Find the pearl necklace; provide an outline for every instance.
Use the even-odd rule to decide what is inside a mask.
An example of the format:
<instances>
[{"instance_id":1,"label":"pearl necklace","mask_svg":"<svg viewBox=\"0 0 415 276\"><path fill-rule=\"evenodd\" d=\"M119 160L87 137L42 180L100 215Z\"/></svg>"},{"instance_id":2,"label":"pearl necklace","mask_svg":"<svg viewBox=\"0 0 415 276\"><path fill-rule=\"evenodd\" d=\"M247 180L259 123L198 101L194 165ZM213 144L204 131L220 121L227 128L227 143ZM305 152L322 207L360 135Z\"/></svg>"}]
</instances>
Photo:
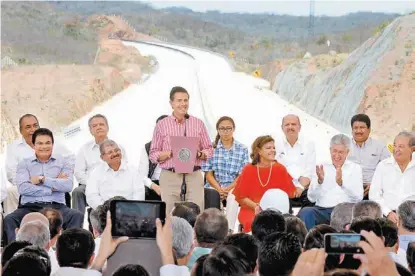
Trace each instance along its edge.
<instances>
[{"instance_id":1,"label":"pearl necklace","mask_svg":"<svg viewBox=\"0 0 415 276\"><path fill-rule=\"evenodd\" d=\"M260 184L262 187L266 187L269 184L270 178L272 174L272 172L273 162L271 162L269 174L267 182L264 184L263 184L261 179L260 176L259 172L259 168L258 164L256 165L257 169L257 173L258 179L260 183Z\"/></svg>"}]
</instances>

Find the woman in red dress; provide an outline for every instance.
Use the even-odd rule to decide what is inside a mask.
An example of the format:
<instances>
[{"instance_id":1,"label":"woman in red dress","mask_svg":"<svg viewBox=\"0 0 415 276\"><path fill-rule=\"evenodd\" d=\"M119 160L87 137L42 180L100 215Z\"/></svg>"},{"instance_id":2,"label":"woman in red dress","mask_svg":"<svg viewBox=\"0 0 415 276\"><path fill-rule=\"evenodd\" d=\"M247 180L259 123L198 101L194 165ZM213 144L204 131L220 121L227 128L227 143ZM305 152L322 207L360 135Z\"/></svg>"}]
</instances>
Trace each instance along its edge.
<instances>
[{"instance_id":1,"label":"woman in red dress","mask_svg":"<svg viewBox=\"0 0 415 276\"><path fill-rule=\"evenodd\" d=\"M261 136L256 139L252 145L252 151L251 155L252 163L245 166L242 171L237 181L237 184L233 192L237 201L241 207L238 217L239 221L243 226L243 232L251 232L251 225L255 215L255 209L258 205L264 193L269 189L280 189L287 193L290 198L292 198L296 189L292 181L293 180L284 166L275 160L276 152L274 140L271 136Z\"/></svg>"}]
</instances>

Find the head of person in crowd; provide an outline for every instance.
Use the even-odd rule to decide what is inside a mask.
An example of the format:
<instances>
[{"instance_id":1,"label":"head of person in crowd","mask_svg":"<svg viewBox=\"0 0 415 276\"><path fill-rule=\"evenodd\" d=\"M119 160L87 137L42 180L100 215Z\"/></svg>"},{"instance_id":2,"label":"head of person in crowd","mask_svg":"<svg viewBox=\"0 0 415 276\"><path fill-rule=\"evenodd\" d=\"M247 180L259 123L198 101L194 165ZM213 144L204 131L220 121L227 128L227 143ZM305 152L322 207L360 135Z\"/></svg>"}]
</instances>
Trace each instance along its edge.
<instances>
[{"instance_id":1,"label":"head of person in crowd","mask_svg":"<svg viewBox=\"0 0 415 276\"><path fill-rule=\"evenodd\" d=\"M42 222L46 225L48 226L49 225L49 221L47 217L45 217L42 213L38 212L31 212L24 216L20 224L20 227L22 227L25 223L38 220ZM16 234L19 229L18 227L16 230Z\"/></svg>"},{"instance_id":2,"label":"head of person in crowd","mask_svg":"<svg viewBox=\"0 0 415 276\"><path fill-rule=\"evenodd\" d=\"M88 120L88 124L91 135L94 137L97 144L101 143L107 139L108 139L109 124L107 119L104 115L100 114L95 114Z\"/></svg>"},{"instance_id":3,"label":"head of person in crowd","mask_svg":"<svg viewBox=\"0 0 415 276\"><path fill-rule=\"evenodd\" d=\"M42 161L45 160L49 160L52 154L54 142L54 138L53 134L49 129L45 128L39 128L33 133L32 138L32 142L34 146L35 153L37 158Z\"/></svg>"},{"instance_id":4,"label":"head of person in crowd","mask_svg":"<svg viewBox=\"0 0 415 276\"><path fill-rule=\"evenodd\" d=\"M40 211L41 215L42 214L47 218L49 222L50 242L50 247L54 246L57 240L57 239L62 232L63 220L62 214L57 210L50 208L45 208Z\"/></svg>"},{"instance_id":5,"label":"head of person in crowd","mask_svg":"<svg viewBox=\"0 0 415 276\"><path fill-rule=\"evenodd\" d=\"M90 216L90 220L93 232L94 238L97 238L101 236L105 228L106 224L107 209L106 209L104 205L99 205L99 206L91 211Z\"/></svg>"},{"instance_id":6,"label":"head of person in crowd","mask_svg":"<svg viewBox=\"0 0 415 276\"><path fill-rule=\"evenodd\" d=\"M413 276L413 274L408 270L409 269L405 267L399 263L395 262L396 268L398 272L398 275L403 276Z\"/></svg>"},{"instance_id":7,"label":"head of person in crowd","mask_svg":"<svg viewBox=\"0 0 415 276\"><path fill-rule=\"evenodd\" d=\"M282 130L284 133L286 138L290 143L290 141L294 142L298 139L301 128L300 118L296 115L292 114L287 114L289 115L284 116L282 120Z\"/></svg>"},{"instance_id":8,"label":"head of person in crowd","mask_svg":"<svg viewBox=\"0 0 415 276\"><path fill-rule=\"evenodd\" d=\"M105 212L109 210L110 210L110 206L112 201L115 200L126 200L126 198L122 196L115 196L105 201L104 202L102 205L104 208Z\"/></svg>"},{"instance_id":9,"label":"head of person in crowd","mask_svg":"<svg viewBox=\"0 0 415 276\"><path fill-rule=\"evenodd\" d=\"M138 264L128 264L120 267L111 275L114 276L150 276L150 275L144 267Z\"/></svg>"},{"instance_id":10,"label":"head of person in crowd","mask_svg":"<svg viewBox=\"0 0 415 276\"><path fill-rule=\"evenodd\" d=\"M176 206L175 206L171 213L172 216L179 217L185 219L193 228L196 221L197 216L192 209L181 204Z\"/></svg>"},{"instance_id":11,"label":"head of person in crowd","mask_svg":"<svg viewBox=\"0 0 415 276\"><path fill-rule=\"evenodd\" d=\"M371 130L371 121L369 117L365 114L355 114L351 119L351 125L353 138L358 145L362 145L369 137Z\"/></svg>"},{"instance_id":12,"label":"head of person in crowd","mask_svg":"<svg viewBox=\"0 0 415 276\"><path fill-rule=\"evenodd\" d=\"M205 254L205 255L200 256L196 261L191 270L190 276L204 276L203 271L204 262L209 256L209 254Z\"/></svg>"},{"instance_id":13,"label":"head of person in crowd","mask_svg":"<svg viewBox=\"0 0 415 276\"><path fill-rule=\"evenodd\" d=\"M407 200L400 204L397 211L398 217L398 231L400 235L415 234L415 201L413 200Z\"/></svg>"},{"instance_id":14,"label":"head of person in crowd","mask_svg":"<svg viewBox=\"0 0 415 276\"><path fill-rule=\"evenodd\" d=\"M322 224L314 227L310 229L310 230L306 236L304 243L304 249L305 251L309 250L313 248L324 248L325 240L325 235L328 234L337 233L338 231L332 227L324 224ZM334 269L338 267L344 256L342 255L330 255L332 254L326 256L325 268L324 269L325 271L329 271Z\"/></svg>"},{"instance_id":15,"label":"head of person in crowd","mask_svg":"<svg viewBox=\"0 0 415 276\"><path fill-rule=\"evenodd\" d=\"M226 116L223 116L217 121L216 126L217 134L214 142L213 147L216 148L220 140L223 142L227 142L232 143L233 139L233 135L235 130L235 124L234 120L230 117Z\"/></svg>"},{"instance_id":16,"label":"head of person in crowd","mask_svg":"<svg viewBox=\"0 0 415 276\"><path fill-rule=\"evenodd\" d=\"M274 276L277 272L281 275L290 275L302 251L301 245L297 237L290 233L277 232L267 236L261 244L259 252L258 260L259 276Z\"/></svg>"},{"instance_id":17,"label":"head of person in crowd","mask_svg":"<svg viewBox=\"0 0 415 276\"><path fill-rule=\"evenodd\" d=\"M381 207L377 202L370 200L363 200L365 201L361 201L354 204L352 214L352 218L361 217L363 216L368 217L375 219L382 217L382 212Z\"/></svg>"},{"instance_id":18,"label":"head of person in crowd","mask_svg":"<svg viewBox=\"0 0 415 276\"><path fill-rule=\"evenodd\" d=\"M91 233L84 229L67 229L62 233L58 239L56 246L56 256L60 267L69 267L85 269L89 267L92 263L94 259L94 255L95 245L94 239Z\"/></svg>"},{"instance_id":19,"label":"head of person in crowd","mask_svg":"<svg viewBox=\"0 0 415 276\"><path fill-rule=\"evenodd\" d=\"M184 119L188 111L189 105L189 94L185 88L178 86L171 88L170 95L170 104L173 110L173 116L179 119Z\"/></svg>"},{"instance_id":20,"label":"head of person in crowd","mask_svg":"<svg viewBox=\"0 0 415 276\"><path fill-rule=\"evenodd\" d=\"M332 162L335 167L339 167L343 166L343 165L346 160L349 153L350 147L350 138L343 134L338 134L334 136L333 136L330 143L330 153Z\"/></svg>"},{"instance_id":21,"label":"head of person in crowd","mask_svg":"<svg viewBox=\"0 0 415 276\"><path fill-rule=\"evenodd\" d=\"M400 132L396 137L394 141L393 152L393 156L395 160L399 165L403 164L407 165L412 159L412 154L415 148L415 135L409 132L403 131L405 132Z\"/></svg>"},{"instance_id":22,"label":"head of person in crowd","mask_svg":"<svg viewBox=\"0 0 415 276\"><path fill-rule=\"evenodd\" d=\"M286 231L287 233L291 233L296 236L299 240L301 245L303 246L304 244L305 238L307 234L307 229L304 223L300 218L293 216L287 216L286 218L285 216Z\"/></svg>"},{"instance_id":23,"label":"head of person in crowd","mask_svg":"<svg viewBox=\"0 0 415 276\"><path fill-rule=\"evenodd\" d=\"M228 223L227 219L223 213L219 210L215 208L208 208L197 217L194 228L195 235L198 247L211 248L220 243L224 240L228 233Z\"/></svg>"},{"instance_id":24,"label":"head of person in crowd","mask_svg":"<svg viewBox=\"0 0 415 276\"><path fill-rule=\"evenodd\" d=\"M384 244L388 251L390 252L397 253L398 249L399 249L398 234L398 229L397 225L388 219L383 217L381 217L376 219L376 220L379 224L381 227L382 233L384 240Z\"/></svg>"},{"instance_id":25,"label":"head of person in crowd","mask_svg":"<svg viewBox=\"0 0 415 276\"><path fill-rule=\"evenodd\" d=\"M406 258L408 265L408 269L413 273L415 273L415 240L414 242L410 242L406 251Z\"/></svg>"},{"instance_id":26,"label":"head of person in crowd","mask_svg":"<svg viewBox=\"0 0 415 276\"><path fill-rule=\"evenodd\" d=\"M187 265L192 254L193 249L193 245L194 235L193 229L189 223L185 219L172 216L173 240L173 248L174 254L177 260L177 265Z\"/></svg>"},{"instance_id":27,"label":"head of person in crowd","mask_svg":"<svg viewBox=\"0 0 415 276\"><path fill-rule=\"evenodd\" d=\"M273 233L278 232L286 232L286 227L285 220L281 212L273 210L268 209L268 210L263 211L256 215L252 223L252 234L260 243L268 236Z\"/></svg>"},{"instance_id":28,"label":"head of person in crowd","mask_svg":"<svg viewBox=\"0 0 415 276\"><path fill-rule=\"evenodd\" d=\"M259 249L257 240L251 235L244 233L239 233L227 236L222 244L223 245L230 245L238 248L245 253L248 264L247 273L249 275L256 275L257 271L257 265L258 253Z\"/></svg>"},{"instance_id":29,"label":"head of person in crowd","mask_svg":"<svg viewBox=\"0 0 415 276\"><path fill-rule=\"evenodd\" d=\"M29 145L33 145L32 138L33 134L40 126L39 127L39 122L36 116L32 114L25 114L19 118L19 129L20 133L25 140Z\"/></svg>"},{"instance_id":30,"label":"head of person in crowd","mask_svg":"<svg viewBox=\"0 0 415 276\"><path fill-rule=\"evenodd\" d=\"M1 255L1 264L3 268L7 262L13 257L15 253L21 249L26 247L32 245L30 242L26 241L14 241L10 243L5 247L4 248Z\"/></svg>"},{"instance_id":31,"label":"head of person in crowd","mask_svg":"<svg viewBox=\"0 0 415 276\"><path fill-rule=\"evenodd\" d=\"M21 226L17 233L16 240L21 241L26 241L30 243L35 246L38 246L45 249L45 250L49 250L50 240L50 234L48 225L45 225L45 223L39 220L34 220L36 221L31 221L27 222Z\"/></svg>"},{"instance_id":32,"label":"head of person in crowd","mask_svg":"<svg viewBox=\"0 0 415 276\"><path fill-rule=\"evenodd\" d=\"M273 161L275 161L276 152L274 139L271 136L268 135L264 136L259 136L253 143L251 148L252 152L250 156L252 160L252 165L262 164L263 163L269 163Z\"/></svg>"},{"instance_id":33,"label":"head of person in crowd","mask_svg":"<svg viewBox=\"0 0 415 276\"><path fill-rule=\"evenodd\" d=\"M337 231L341 231L345 229L350 225L352 218L352 210L354 206L354 203L341 203L337 205L336 205L333 210L331 214L330 222L330 226L337 230Z\"/></svg>"},{"instance_id":34,"label":"head of person in crowd","mask_svg":"<svg viewBox=\"0 0 415 276\"><path fill-rule=\"evenodd\" d=\"M26 276L49 276L51 272L51 264L49 256L47 252L43 248L36 246L28 246L16 252L12 258L8 261L2 271L2 276L14 276L19 275Z\"/></svg>"},{"instance_id":35,"label":"head of person in crowd","mask_svg":"<svg viewBox=\"0 0 415 276\"><path fill-rule=\"evenodd\" d=\"M235 276L246 275L248 270L249 265L244 252L242 252L239 248L229 245L220 246L205 259L203 266L203 276Z\"/></svg>"},{"instance_id":36,"label":"head of person in crowd","mask_svg":"<svg viewBox=\"0 0 415 276\"><path fill-rule=\"evenodd\" d=\"M258 207L256 208L255 213L257 214L265 210L275 210L280 212L283 214L288 214L289 212L290 205L289 200L287 193L280 189L268 189L263 195L261 199Z\"/></svg>"},{"instance_id":37,"label":"head of person in crowd","mask_svg":"<svg viewBox=\"0 0 415 276\"><path fill-rule=\"evenodd\" d=\"M117 169L120 167L122 158L122 152L117 143L112 140L106 140L100 144L100 152L102 160L107 163L109 167Z\"/></svg>"}]
</instances>

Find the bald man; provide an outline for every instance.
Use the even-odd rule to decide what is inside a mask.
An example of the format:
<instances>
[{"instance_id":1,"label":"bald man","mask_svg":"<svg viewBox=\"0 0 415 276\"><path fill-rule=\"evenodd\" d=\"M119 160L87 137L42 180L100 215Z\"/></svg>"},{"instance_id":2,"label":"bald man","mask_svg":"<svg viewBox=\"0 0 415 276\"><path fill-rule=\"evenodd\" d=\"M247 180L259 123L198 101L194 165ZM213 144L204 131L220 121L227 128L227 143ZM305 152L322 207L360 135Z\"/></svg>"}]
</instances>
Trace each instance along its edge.
<instances>
[{"instance_id":1,"label":"bald man","mask_svg":"<svg viewBox=\"0 0 415 276\"><path fill-rule=\"evenodd\" d=\"M316 154L314 142L306 139L302 136L300 136L301 124L300 119L297 115L289 114L283 117L281 127L285 137L281 139L277 140L277 161L285 166L290 174L293 178L293 181L296 188L295 198L289 200L291 207L299 207L314 206L308 199L307 196L308 186L310 185L311 179L315 176L316 158Z\"/></svg>"}]
</instances>

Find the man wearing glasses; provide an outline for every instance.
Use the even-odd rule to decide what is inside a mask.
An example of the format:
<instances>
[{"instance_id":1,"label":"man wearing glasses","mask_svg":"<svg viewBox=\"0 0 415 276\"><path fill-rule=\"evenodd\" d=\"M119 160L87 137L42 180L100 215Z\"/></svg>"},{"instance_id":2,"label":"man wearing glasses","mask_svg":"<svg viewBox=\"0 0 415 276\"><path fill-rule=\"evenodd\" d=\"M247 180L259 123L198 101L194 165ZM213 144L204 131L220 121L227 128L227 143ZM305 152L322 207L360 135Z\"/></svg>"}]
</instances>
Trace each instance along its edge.
<instances>
[{"instance_id":1,"label":"man wearing glasses","mask_svg":"<svg viewBox=\"0 0 415 276\"><path fill-rule=\"evenodd\" d=\"M95 209L105 201L116 196L122 196L129 200L144 200L145 194L143 179L144 178L137 169L129 165L126 161L122 159L122 152L118 145L112 140L107 140L99 145L101 157L104 162L98 165L91 173L86 186L86 198L87 202L91 208Z\"/></svg>"}]
</instances>

